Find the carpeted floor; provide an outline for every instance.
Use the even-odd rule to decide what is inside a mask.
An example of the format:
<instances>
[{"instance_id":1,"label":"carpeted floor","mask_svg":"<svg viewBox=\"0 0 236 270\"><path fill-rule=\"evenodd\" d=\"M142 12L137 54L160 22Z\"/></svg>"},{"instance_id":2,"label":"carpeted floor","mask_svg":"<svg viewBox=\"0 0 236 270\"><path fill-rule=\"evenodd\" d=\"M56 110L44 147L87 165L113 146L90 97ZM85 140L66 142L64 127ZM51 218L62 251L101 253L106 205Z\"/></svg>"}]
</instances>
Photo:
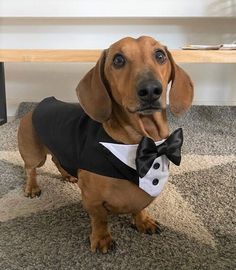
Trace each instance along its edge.
<instances>
[{"instance_id":1,"label":"carpeted floor","mask_svg":"<svg viewBox=\"0 0 236 270\"><path fill-rule=\"evenodd\" d=\"M236 173L236 107L208 107L194 106L184 118L178 120L169 116L172 130L178 127L183 127L185 138L183 150L183 161L180 167L171 166L171 176L165 190L148 209L162 225L162 235L141 235L130 227L130 216L115 216L110 218L111 229L117 244L116 250L105 255L90 253L88 237L90 232L89 217L82 207L80 199L80 191L76 185L62 182L56 169L49 158L44 168L39 169L38 177L42 192L41 198L30 199L23 197L24 173L22 167L23 163L17 150L16 134L19 120L15 120L0 127L0 269L47 269L90 269L134 269L139 270L178 269L236 269L235 181ZM32 108L35 104L23 103L19 109L19 116L23 115L26 111Z\"/></svg>"}]
</instances>

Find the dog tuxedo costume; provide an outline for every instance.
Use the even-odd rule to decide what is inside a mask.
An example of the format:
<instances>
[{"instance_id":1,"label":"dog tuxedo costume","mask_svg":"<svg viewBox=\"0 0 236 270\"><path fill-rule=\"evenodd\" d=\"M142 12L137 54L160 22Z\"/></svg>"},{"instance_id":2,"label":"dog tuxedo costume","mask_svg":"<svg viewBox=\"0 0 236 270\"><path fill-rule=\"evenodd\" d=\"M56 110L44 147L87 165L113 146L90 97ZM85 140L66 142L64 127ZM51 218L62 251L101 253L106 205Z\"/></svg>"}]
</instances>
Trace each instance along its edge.
<instances>
[{"instance_id":1,"label":"dog tuxedo costume","mask_svg":"<svg viewBox=\"0 0 236 270\"><path fill-rule=\"evenodd\" d=\"M102 124L91 119L83 110L79 104L71 104L60 101L53 97L49 97L40 102L34 110L32 118L34 128L39 138L47 147L57 159L63 169L73 176L77 177L78 169L86 170L101 175L130 181L137 185L151 196L155 197L159 195L168 179L169 171L169 161L172 161L176 166L180 164L181 157L180 153L183 140L182 129L178 129L171 134L167 139L156 142L149 138L143 137L140 144L131 145L127 145L114 141L105 131Z\"/></svg>"}]
</instances>

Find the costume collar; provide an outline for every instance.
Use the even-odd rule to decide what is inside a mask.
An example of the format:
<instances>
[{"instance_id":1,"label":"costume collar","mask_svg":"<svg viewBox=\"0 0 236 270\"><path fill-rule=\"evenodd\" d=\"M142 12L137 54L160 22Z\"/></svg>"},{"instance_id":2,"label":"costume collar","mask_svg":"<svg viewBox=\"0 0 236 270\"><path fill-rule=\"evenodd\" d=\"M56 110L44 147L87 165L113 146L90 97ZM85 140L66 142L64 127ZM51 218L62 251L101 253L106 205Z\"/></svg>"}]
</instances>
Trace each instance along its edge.
<instances>
[{"instance_id":1,"label":"costume collar","mask_svg":"<svg viewBox=\"0 0 236 270\"><path fill-rule=\"evenodd\" d=\"M163 189L168 179L169 171L169 159L178 166L180 163L181 157L180 153L183 141L182 129L177 129L166 139L159 141L155 142L150 139L145 137L141 140L140 144L129 145L112 143L100 142L100 143L122 162L133 169L139 172L139 187L152 196L155 197L159 195Z\"/></svg>"},{"instance_id":2,"label":"costume collar","mask_svg":"<svg viewBox=\"0 0 236 270\"><path fill-rule=\"evenodd\" d=\"M100 142L100 144L101 144L106 148L122 162L135 170L136 170L136 166L135 162L137 150L139 144L120 144L112 143ZM161 144L166 140L164 138L163 140L154 143L157 146Z\"/></svg>"}]
</instances>

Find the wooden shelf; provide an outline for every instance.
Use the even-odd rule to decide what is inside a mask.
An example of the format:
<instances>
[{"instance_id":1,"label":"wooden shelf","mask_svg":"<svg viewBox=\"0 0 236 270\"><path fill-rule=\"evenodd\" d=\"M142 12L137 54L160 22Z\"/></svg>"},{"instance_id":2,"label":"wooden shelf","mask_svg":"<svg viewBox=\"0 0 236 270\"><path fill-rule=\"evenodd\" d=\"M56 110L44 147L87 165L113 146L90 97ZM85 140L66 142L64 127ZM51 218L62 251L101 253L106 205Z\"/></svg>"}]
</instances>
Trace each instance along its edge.
<instances>
[{"instance_id":1,"label":"wooden shelf","mask_svg":"<svg viewBox=\"0 0 236 270\"><path fill-rule=\"evenodd\" d=\"M96 62L99 57L101 53L101 50L47 50L43 49L29 50L6 50L2 49L0 52L0 62L57 62ZM176 62L183 63L236 63L236 50L225 51L221 50L170 50Z\"/></svg>"},{"instance_id":2,"label":"wooden shelf","mask_svg":"<svg viewBox=\"0 0 236 270\"><path fill-rule=\"evenodd\" d=\"M171 50L172 54L176 62L191 63L236 63L236 50L186 50Z\"/></svg>"},{"instance_id":3,"label":"wooden shelf","mask_svg":"<svg viewBox=\"0 0 236 270\"><path fill-rule=\"evenodd\" d=\"M39 49L41 50L35 49L37 50L0 50L0 62L96 62L99 57L101 53L101 50L49 50Z\"/></svg>"}]
</instances>

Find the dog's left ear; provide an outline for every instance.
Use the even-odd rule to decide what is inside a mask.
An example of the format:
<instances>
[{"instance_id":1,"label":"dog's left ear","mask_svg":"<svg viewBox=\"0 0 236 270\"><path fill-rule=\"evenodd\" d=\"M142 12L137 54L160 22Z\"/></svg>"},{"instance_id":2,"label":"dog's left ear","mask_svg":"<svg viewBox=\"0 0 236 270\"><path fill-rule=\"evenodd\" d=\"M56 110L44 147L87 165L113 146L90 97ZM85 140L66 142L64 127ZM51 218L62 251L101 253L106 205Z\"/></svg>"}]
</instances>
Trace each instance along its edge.
<instances>
[{"instance_id":1,"label":"dog's left ear","mask_svg":"<svg viewBox=\"0 0 236 270\"><path fill-rule=\"evenodd\" d=\"M108 83L105 77L104 72L104 68L106 57L106 51L104 50L101 55L94 68L89 71L79 83L76 89L77 95L81 105L84 110L90 117L96 121L101 122L108 120L111 114L112 108L111 100L108 91Z\"/></svg>"},{"instance_id":2,"label":"dog's left ear","mask_svg":"<svg viewBox=\"0 0 236 270\"><path fill-rule=\"evenodd\" d=\"M186 72L180 67L176 64L171 54L168 50L169 49L165 48L170 62L171 64L171 77L170 75L171 87L169 97L170 109L172 113L176 116L179 116L188 110L192 103L193 97L193 84L190 78Z\"/></svg>"}]
</instances>

